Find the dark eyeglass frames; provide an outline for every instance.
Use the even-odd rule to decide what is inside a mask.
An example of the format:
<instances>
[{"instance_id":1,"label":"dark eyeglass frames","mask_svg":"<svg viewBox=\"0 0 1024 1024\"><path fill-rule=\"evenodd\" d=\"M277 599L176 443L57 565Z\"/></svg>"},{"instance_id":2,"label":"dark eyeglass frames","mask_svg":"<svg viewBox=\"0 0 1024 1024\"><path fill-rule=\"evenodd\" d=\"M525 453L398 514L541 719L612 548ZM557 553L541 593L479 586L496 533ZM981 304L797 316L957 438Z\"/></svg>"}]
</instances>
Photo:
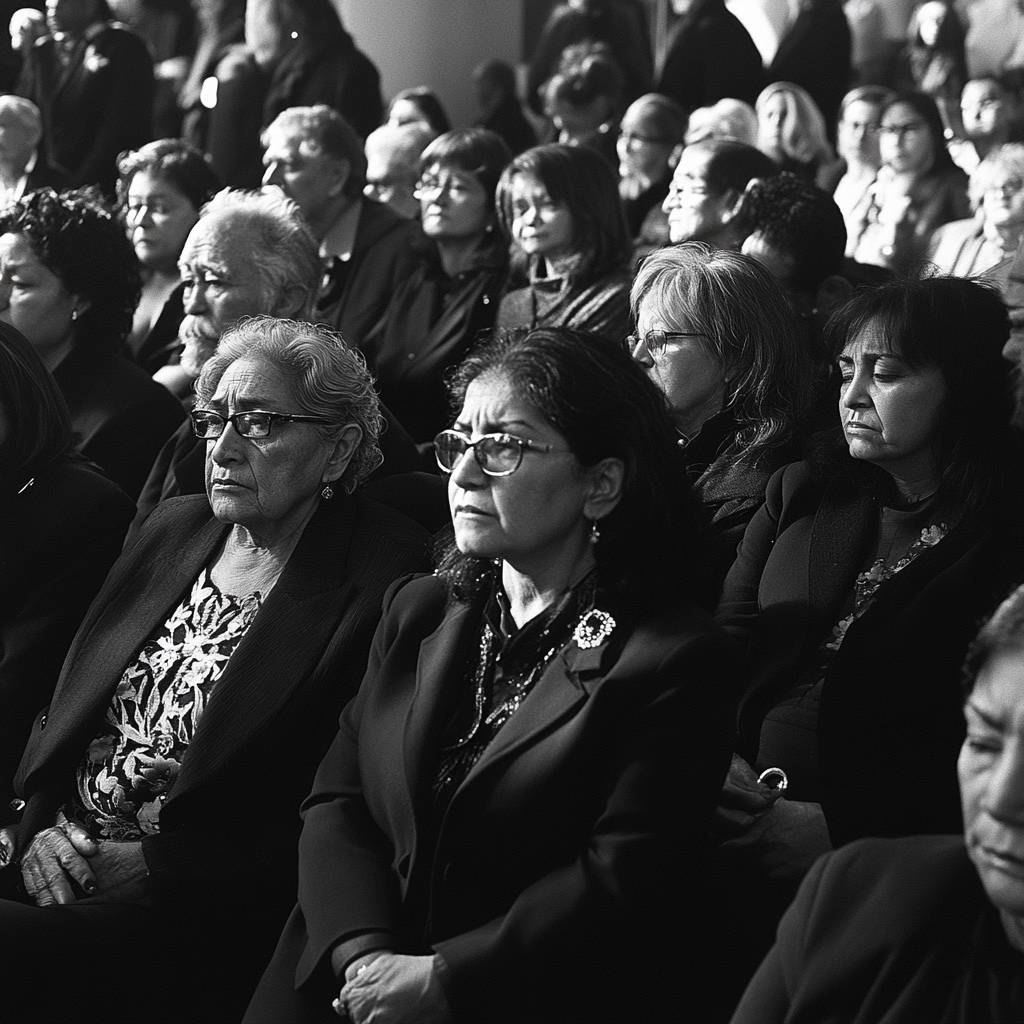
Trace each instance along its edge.
<instances>
[{"instance_id":1,"label":"dark eyeglass frames","mask_svg":"<svg viewBox=\"0 0 1024 1024\"><path fill-rule=\"evenodd\" d=\"M445 430L434 438L435 457L439 466L445 473L453 472L467 451L471 450L481 471L488 476L501 477L510 475L518 469L522 462L524 451L529 450L544 453L570 451L565 449L504 433L485 434L473 442L464 434L454 430Z\"/></svg>"},{"instance_id":2,"label":"dark eyeglass frames","mask_svg":"<svg viewBox=\"0 0 1024 1024\"><path fill-rule=\"evenodd\" d=\"M680 332L657 330L653 330L646 333L642 339L635 335L629 335L625 340L627 348L631 354L635 354L642 341L651 356L659 356L665 349L669 341L676 338L707 338L706 334L699 332Z\"/></svg>"},{"instance_id":3,"label":"dark eyeglass frames","mask_svg":"<svg viewBox=\"0 0 1024 1024\"><path fill-rule=\"evenodd\" d=\"M227 423L231 423L237 433L244 438L265 438L272 435L274 424L279 421L328 424L332 422L318 417L302 415L281 414L264 411L252 411L242 412L229 416L223 416L211 410L197 409L190 414L193 431L196 437L204 440L217 439L222 435Z\"/></svg>"}]
</instances>

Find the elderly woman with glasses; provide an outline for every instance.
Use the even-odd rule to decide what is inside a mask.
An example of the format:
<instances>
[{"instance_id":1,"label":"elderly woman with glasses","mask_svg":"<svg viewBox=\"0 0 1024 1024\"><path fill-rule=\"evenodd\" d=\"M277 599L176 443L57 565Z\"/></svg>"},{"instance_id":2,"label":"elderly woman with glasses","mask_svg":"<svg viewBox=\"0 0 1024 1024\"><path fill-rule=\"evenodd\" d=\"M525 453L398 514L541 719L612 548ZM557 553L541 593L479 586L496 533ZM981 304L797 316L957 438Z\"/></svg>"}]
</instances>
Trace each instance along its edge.
<instances>
[{"instance_id":1,"label":"elderly woman with glasses","mask_svg":"<svg viewBox=\"0 0 1024 1024\"><path fill-rule=\"evenodd\" d=\"M491 329L507 279L508 255L503 236L498 232L494 196L499 177L512 156L502 137L485 129L472 128L449 131L429 143L420 160L421 174L415 189L425 243L419 247L419 263L393 294L383 319L368 335L362 346L377 380L381 397L415 442L427 445L450 420L443 375L466 355L479 333Z\"/></svg>"},{"instance_id":2,"label":"elderly woman with glasses","mask_svg":"<svg viewBox=\"0 0 1024 1024\"><path fill-rule=\"evenodd\" d=\"M11 1019L136 1019L138 1001L173 1020L237 1020L295 897L294 861L299 805L336 728L337 716L361 678L384 592L393 579L423 566L426 534L403 517L352 492L378 461L378 401L359 357L328 329L260 317L226 334L199 379L192 427L206 445L206 493L161 503L111 571L68 654L49 710L34 728L19 771L25 809L20 824L0 834L1 879L19 874L25 896L0 905L5 1011ZM153 950L162 974L175 980L159 992L110 989L109 962L130 949Z\"/></svg>"},{"instance_id":3,"label":"elderly woman with glasses","mask_svg":"<svg viewBox=\"0 0 1024 1024\"><path fill-rule=\"evenodd\" d=\"M332 1003L353 1021L524 1021L633 1020L700 1019L701 980L687 965L698 962L706 909L702 892L712 805L727 766L733 713L731 649L707 622L700 526L661 396L619 345L561 329L543 329L496 339L466 360L451 383L456 422L435 439L436 460L447 475L453 526L440 547L437 573L405 583L390 594L367 674L304 806L299 901L245 1021L335 1021Z\"/></svg>"},{"instance_id":4,"label":"elderly woman with glasses","mask_svg":"<svg viewBox=\"0 0 1024 1024\"><path fill-rule=\"evenodd\" d=\"M710 532L714 579L721 584L733 561L745 527L763 502L767 482L775 470L800 456L798 433L813 401L814 369L797 321L784 294L770 272L756 259L696 242L687 242L653 253L640 267L632 291L632 306L638 333L628 339L634 358L665 395L689 476L702 503L705 522Z\"/></svg>"}]
</instances>

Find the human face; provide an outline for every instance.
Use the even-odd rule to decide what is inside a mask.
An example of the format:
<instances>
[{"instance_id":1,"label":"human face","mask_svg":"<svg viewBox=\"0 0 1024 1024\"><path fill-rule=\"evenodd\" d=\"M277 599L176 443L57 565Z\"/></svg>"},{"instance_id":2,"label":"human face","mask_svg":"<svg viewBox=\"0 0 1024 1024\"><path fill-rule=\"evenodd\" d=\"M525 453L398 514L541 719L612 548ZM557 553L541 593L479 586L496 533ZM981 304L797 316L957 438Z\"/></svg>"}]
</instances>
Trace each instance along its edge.
<instances>
[{"instance_id":1,"label":"human face","mask_svg":"<svg viewBox=\"0 0 1024 1024\"><path fill-rule=\"evenodd\" d=\"M879 142L877 130L879 125L879 106L862 100L857 100L848 104L839 123L837 140L839 154L852 166L866 166L877 169L880 164Z\"/></svg>"},{"instance_id":2,"label":"human face","mask_svg":"<svg viewBox=\"0 0 1024 1024\"><path fill-rule=\"evenodd\" d=\"M419 200L424 235L439 241L469 240L482 237L490 219L488 196L483 186L471 172L435 163L425 169L416 191Z\"/></svg>"},{"instance_id":3,"label":"human face","mask_svg":"<svg viewBox=\"0 0 1024 1024\"><path fill-rule=\"evenodd\" d=\"M24 170L36 144L31 134L9 108L0 107L0 163L14 170L20 175Z\"/></svg>"},{"instance_id":4,"label":"human face","mask_svg":"<svg viewBox=\"0 0 1024 1024\"><path fill-rule=\"evenodd\" d=\"M788 124L789 114L789 104L787 96L781 90L773 93L766 99L759 113L760 131L762 141L773 150L778 153L783 153L784 149L783 136Z\"/></svg>"},{"instance_id":5,"label":"human face","mask_svg":"<svg viewBox=\"0 0 1024 1024\"><path fill-rule=\"evenodd\" d=\"M994 171L982 198L982 207L985 220L995 226L1005 228L1024 226L1024 179L1019 172L1001 168Z\"/></svg>"},{"instance_id":6,"label":"human face","mask_svg":"<svg viewBox=\"0 0 1024 1024\"><path fill-rule=\"evenodd\" d=\"M63 281L38 259L28 237L22 233L7 232L0 237L0 319L18 329L35 349L48 369L53 369L71 349L76 327L71 314L84 311L88 304L66 288Z\"/></svg>"},{"instance_id":7,"label":"human face","mask_svg":"<svg viewBox=\"0 0 1024 1024\"><path fill-rule=\"evenodd\" d=\"M918 112L910 105L898 103L889 107L881 117L879 132L879 144L881 161L898 173L923 175L929 171L934 163L935 151L934 142L927 124Z\"/></svg>"},{"instance_id":8,"label":"human face","mask_svg":"<svg viewBox=\"0 0 1024 1024\"><path fill-rule=\"evenodd\" d=\"M206 491L215 517L243 528L261 545L272 545L301 527L317 505L326 478L332 478L332 446L323 440L318 424L277 421L268 438L243 438L229 422L219 438L206 441ZM263 358L240 358L228 367L206 407L225 416L256 409L290 414L304 415L296 402L291 387L278 368Z\"/></svg>"},{"instance_id":9,"label":"human face","mask_svg":"<svg viewBox=\"0 0 1024 1024\"><path fill-rule=\"evenodd\" d=\"M231 211L220 211L201 218L190 232L181 254L179 269L184 286L184 318L178 334L186 346L186 352L199 351L203 355L189 361L200 365L192 367L195 373L216 346L221 336L244 315L275 314L270 298L265 295L261 277L252 264L252 252L260 245L253 231Z\"/></svg>"},{"instance_id":10,"label":"human face","mask_svg":"<svg viewBox=\"0 0 1024 1024\"><path fill-rule=\"evenodd\" d=\"M518 174L512 179L510 201L512 216L512 237L523 251L532 256L543 256L548 259L556 259L570 255L572 251L574 230L574 220L566 204L554 201L543 184L534 176L527 174Z\"/></svg>"},{"instance_id":11,"label":"human face","mask_svg":"<svg viewBox=\"0 0 1024 1024\"><path fill-rule=\"evenodd\" d=\"M669 171L669 161L674 148L673 143L664 140L643 113L643 109L635 110L635 105L627 110L621 122L617 146L620 177L637 179L645 188L668 177Z\"/></svg>"},{"instance_id":12,"label":"human face","mask_svg":"<svg viewBox=\"0 0 1024 1024\"><path fill-rule=\"evenodd\" d=\"M974 80L965 84L961 98L961 110L962 120L967 137L971 139L986 140L1003 137L1007 133L1012 113L1008 96L995 82L984 80Z\"/></svg>"},{"instance_id":13,"label":"human face","mask_svg":"<svg viewBox=\"0 0 1024 1024\"><path fill-rule=\"evenodd\" d=\"M471 381L454 428L474 439L488 433L509 433L556 449L548 452L525 448L521 464L511 476L493 477L484 474L470 450L466 452L448 477L448 494L457 545L461 553L479 558L502 559L527 576L541 577L547 567L583 553L587 547L588 525L585 518L590 477L569 450L568 441L534 408L523 401L503 376L487 375Z\"/></svg>"},{"instance_id":14,"label":"human face","mask_svg":"<svg viewBox=\"0 0 1024 1024\"><path fill-rule=\"evenodd\" d=\"M638 310L636 343L632 356L643 368L651 380L665 395L676 427L686 437L694 436L706 420L722 410L725 390L724 373L711 347L709 339L689 323L686 316L673 315L671 321L663 314L661 297L652 292L645 296ZM663 349L652 348L646 340L648 332L658 330L689 335L668 338Z\"/></svg>"},{"instance_id":15,"label":"human face","mask_svg":"<svg viewBox=\"0 0 1024 1024\"><path fill-rule=\"evenodd\" d=\"M52 30L66 33L72 36L80 36L98 16L96 0L46 0L47 18Z\"/></svg>"},{"instance_id":16,"label":"human face","mask_svg":"<svg viewBox=\"0 0 1024 1024\"><path fill-rule=\"evenodd\" d=\"M996 650L981 668L965 708L967 734L958 762L966 847L988 897L999 910L1011 940L1024 952L1024 647Z\"/></svg>"},{"instance_id":17,"label":"human face","mask_svg":"<svg viewBox=\"0 0 1024 1024\"><path fill-rule=\"evenodd\" d=\"M947 391L940 368L933 364L924 368L912 368L897 355L891 354L876 328L870 326L848 342L838 360L841 376L840 416L851 456L878 465L893 476L902 493L927 493L937 481L938 470L934 448L940 413Z\"/></svg>"},{"instance_id":18,"label":"human face","mask_svg":"<svg viewBox=\"0 0 1024 1024\"><path fill-rule=\"evenodd\" d=\"M720 195L710 188L706 177L712 154L704 147L697 144L683 150L662 208L668 215L670 238L672 243L695 240L713 243L720 237L736 197L732 190Z\"/></svg>"},{"instance_id":19,"label":"human face","mask_svg":"<svg viewBox=\"0 0 1024 1024\"><path fill-rule=\"evenodd\" d=\"M325 220L330 214L347 181L349 168L347 161L335 158L321 151L316 144L296 133L279 129L270 131L267 146L263 156L264 173L262 178L264 186L277 186L297 204L306 222L321 236L329 225Z\"/></svg>"},{"instance_id":20,"label":"human face","mask_svg":"<svg viewBox=\"0 0 1024 1024\"><path fill-rule=\"evenodd\" d=\"M126 217L130 237L141 265L152 270L174 270L186 239L198 220L198 211L189 199L170 183L148 171L140 171L132 177L127 194Z\"/></svg>"},{"instance_id":21,"label":"human face","mask_svg":"<svg viewBox=\"0 0 1024 1024\"><path fill-rule=\"evenodd\" d=\"M379 155L369 154L364 192L367 197L387 205L403 216L411 219L420 216L420 205L413 193L417 177L415 168L395 160L389 160Z\"/></svg>"}]
</instances>

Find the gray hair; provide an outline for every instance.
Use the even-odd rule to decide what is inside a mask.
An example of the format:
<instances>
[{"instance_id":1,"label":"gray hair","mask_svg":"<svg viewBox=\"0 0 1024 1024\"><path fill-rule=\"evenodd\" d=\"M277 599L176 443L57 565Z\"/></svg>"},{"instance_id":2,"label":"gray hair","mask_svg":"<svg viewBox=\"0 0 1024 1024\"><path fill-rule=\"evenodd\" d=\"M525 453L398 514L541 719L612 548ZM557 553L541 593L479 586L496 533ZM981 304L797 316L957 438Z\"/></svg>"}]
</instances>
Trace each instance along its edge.
<instances>
[{"instance_id":1,"label":"gray hair","mask_svg":"<svg viewBox=\"0 0 1024 1024\"><path fill-rule=\"evenodd\" d=\"M383 462L378 439L384 424L372 379L361 353L348 347L340 335L326 326L266 316L243 319L222 336L215 354L205 364L196 385L197 407L208 405L227 367L240 358L264 359L277 369L291 385L292 396L303 413L330 421L318 428L325 441L334 441L344 426L355 423L362 431L361 439L339 483L349 494Z\"/></svg>"},{"instance_id":2,"label":"gray hair","mask_svg":"<svg viewBox=\"0 0 1024 1024\"><path fill-rule=\"evenodd\" d=\"M288 313L299 318L308 318L312 316L321 286L323 267L317 242L305 223L296 204L275 191L267 193L224 188L202 207L201 216L228 211L236 214L256 234L259 244L249 255L260 276L265 309ZM286 311L279 308L284 298L291 294L301 297L301 302Z\"/></svg>"},{"instance_id":3,"label":"gray hair","mask_svg":"<svg viewBox=\"0 0 1024 1024\"><path fill-rule=\"evenodd\" d=\"M31 139L33 147L38 146L43 134L42 116L39 109L32 101L22 97L5 94L0 96L0 112L9 113L24 133L27 139Z\"/></svg>"},{"instance_id":4,"label":"gray hair","mask_svg":"<svg viewBox=\"0 0 1024 1024\"><path fill-rule=\"evenodd\" d=\"M998 171L1004 171L1024 178L1024 143L1007 143L991 151L979 164L970 175L969 184L969 195L972 205L975 209L979 208L985 193Z\"/></svg>"}]
</instances>

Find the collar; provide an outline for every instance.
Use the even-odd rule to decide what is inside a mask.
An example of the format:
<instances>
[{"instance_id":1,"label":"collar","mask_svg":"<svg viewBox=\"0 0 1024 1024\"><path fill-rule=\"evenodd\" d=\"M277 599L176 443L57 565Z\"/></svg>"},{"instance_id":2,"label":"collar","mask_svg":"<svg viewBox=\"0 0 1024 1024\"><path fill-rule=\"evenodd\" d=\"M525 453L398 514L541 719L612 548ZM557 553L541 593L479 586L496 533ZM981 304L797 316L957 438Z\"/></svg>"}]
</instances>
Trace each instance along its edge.
<instances>
[{"instance_id":1,"label":"collar","mask_svg":"<svg viewBox=\"0 0 1024 1024\"><path fill-rule=\"evenodd\" d=\"M333 257L345 263L351 260L363 202L361 198L350 204L346 209L335 221L328 230L320 244L320 255L323 260L330 261Z\"/></svg>"}]
</instances>

